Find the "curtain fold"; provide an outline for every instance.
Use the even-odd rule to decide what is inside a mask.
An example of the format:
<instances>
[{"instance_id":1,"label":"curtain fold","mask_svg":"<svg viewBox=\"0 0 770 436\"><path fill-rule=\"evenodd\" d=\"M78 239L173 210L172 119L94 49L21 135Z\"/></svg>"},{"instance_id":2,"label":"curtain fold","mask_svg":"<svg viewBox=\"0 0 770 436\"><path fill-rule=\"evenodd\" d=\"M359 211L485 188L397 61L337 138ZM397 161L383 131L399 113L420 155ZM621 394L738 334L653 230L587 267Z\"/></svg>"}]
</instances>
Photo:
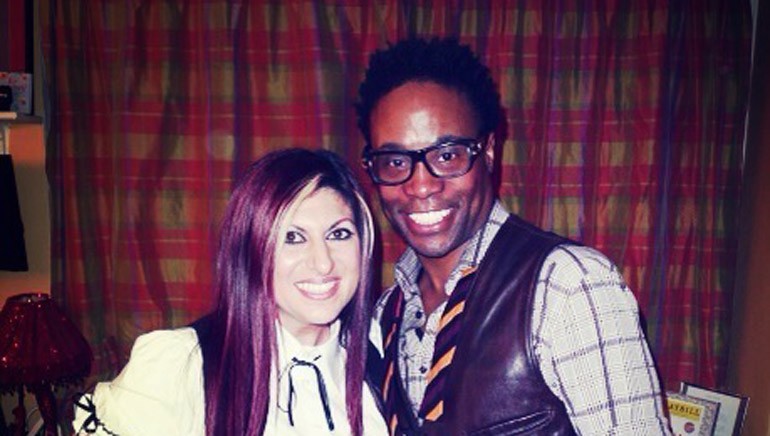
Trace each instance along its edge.
<instances>
[{"instance_id":1,"label":"curtain fold","mask_svg":"<svg viewBox=\"0 0 770 436\"><path fill-rule=\"evenodd\" d=\"M41 17L49 105L48 170L53 200L52 245L53 293L83 329L96 351L98 374L118 369L135 337L146 330L184 325L207 311L212 302L212 262L218 222L234 180L249 163L270 150L292 145L337 150L366 180L358 163L362 140L357 130L353 103L371 51L408 35L453 35L473 47L497 79L507 117L500 134L499 184L502 202L525 219L600 249L618 264L639 301L652 349L667 387L674 388L683 380L717 388L725 381L737 235L735 217L741 187L743 127L748 89L751 22L748 2L503 1L477 2L395 1L129 1L42 0ZM392 281L392 266L403 247L373 201L381 231L382 283Z\"/></svg>"}]
</instances>

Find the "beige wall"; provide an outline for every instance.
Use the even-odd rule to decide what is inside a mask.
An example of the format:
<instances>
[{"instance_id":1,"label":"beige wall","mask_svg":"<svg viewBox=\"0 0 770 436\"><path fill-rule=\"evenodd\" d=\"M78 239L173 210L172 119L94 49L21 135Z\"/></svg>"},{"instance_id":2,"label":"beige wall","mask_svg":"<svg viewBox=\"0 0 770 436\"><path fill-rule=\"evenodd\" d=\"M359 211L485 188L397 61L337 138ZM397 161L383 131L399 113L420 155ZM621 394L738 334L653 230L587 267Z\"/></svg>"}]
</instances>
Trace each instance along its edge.
<instances>
[{"instance_id":1,"label":"beige wall","mask_svg":"<svg viewBox=\"0 0 770 436\"><path fill-rule=\"evenodd\" d=\"M734 365L730 369L735 392L751 397L743 435L770 435L770 324L768 320L770 316L770 205L770 127L770 117L764 116L764 140L757 157L761 161L760 168L756 176L756 192L752 195L755 201L754 220L748 244L748 256L746 268L745 292L735 320L736 328L734 342L736 349Z\"/></svg>"},{"instance_id":2,"label":"beige wall","mask_svg":"<svg viewBox=\"0 0 770 436\"><path fill-rule=\"evenodd\" d=\"M11 125L8 143L13 160L22 219L25 230L25 240L29 267L29 271L21 272L0 271L0 303L4 303L7 297L15 294L29 292L39 292L50 293L50 238L49 193L45 170L45 155L41 123L30 124L15 124Z\"/></svg>"},{"instance_id":3,"label":"beige wall","mask_svg":"<svg viewBox=\"0 0 770 436\"><path fill-rule=\"evenodd\" d=\"M730 367L731 384L735 391L750 398L743 434L748 436L761 435L770 436L770 333L770 247L770 86L768 80L770 70L770 3L759 1L758 8L754 55L754 67L747 140L748 149L746 165L747 182L745 192L745 211L741 220L743 232L739 259L741 266L734 320L736 324L733 334L733 345L735 349Z\"/></svg>"}]
</instances>

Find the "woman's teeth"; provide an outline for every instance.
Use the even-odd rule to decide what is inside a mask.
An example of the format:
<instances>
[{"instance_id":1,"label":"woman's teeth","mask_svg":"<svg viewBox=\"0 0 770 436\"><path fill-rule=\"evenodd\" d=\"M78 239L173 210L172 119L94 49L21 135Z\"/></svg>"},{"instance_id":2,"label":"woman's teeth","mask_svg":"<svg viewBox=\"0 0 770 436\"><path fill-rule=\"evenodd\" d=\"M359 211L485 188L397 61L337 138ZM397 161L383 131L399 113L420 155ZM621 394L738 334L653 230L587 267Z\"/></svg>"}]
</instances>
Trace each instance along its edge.
<instances>
[{"instance_id":1,"label":"woman's teeth","mask_svg":"<svg viewBox=\"0 0 770 436\"><path fill-rule=\"evenodd\" d=\"M334 281L327 281L329 282L317 283L311 283L307 282L297 283L296 285L300 290L309 294L314 294L321 295L327 293L331 290L335 283Z\"/></svg>"}]
</instances>

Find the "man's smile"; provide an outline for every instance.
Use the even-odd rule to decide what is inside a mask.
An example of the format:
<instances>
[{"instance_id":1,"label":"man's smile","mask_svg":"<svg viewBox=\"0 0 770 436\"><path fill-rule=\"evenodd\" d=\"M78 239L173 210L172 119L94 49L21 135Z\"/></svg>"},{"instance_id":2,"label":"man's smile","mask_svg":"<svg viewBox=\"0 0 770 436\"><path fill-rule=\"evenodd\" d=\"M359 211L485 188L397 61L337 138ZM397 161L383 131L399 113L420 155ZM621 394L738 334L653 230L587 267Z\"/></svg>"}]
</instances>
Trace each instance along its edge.
<instances>
[{"instance_id":1,"label":"man's smile","mask_svg":"<svg viewBox=\"0 0 770 436\"><path fill-rule=\"evenodd\" d=\"M439 210L423 212L416 212L407 214L410 220L421 226L428 226L436 224L440 222L444 219L450 214L451 210L449 209L443 209Z\"/></svg>"}]
</instances>

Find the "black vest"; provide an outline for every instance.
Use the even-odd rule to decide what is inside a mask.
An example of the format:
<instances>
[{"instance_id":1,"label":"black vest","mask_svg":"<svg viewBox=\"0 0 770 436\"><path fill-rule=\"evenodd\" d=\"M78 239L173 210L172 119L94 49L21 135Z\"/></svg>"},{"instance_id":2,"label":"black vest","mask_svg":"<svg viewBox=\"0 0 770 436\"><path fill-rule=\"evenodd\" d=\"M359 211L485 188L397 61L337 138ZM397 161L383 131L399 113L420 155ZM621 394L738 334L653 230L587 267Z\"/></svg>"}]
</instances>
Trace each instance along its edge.
<instances>
[{"instance_id":1,"label":"black vest","mask_svg":"<svg viewBox=\"0 0 770 436\"><path fill-rule=\"evenodd\" d=\"M548 388L539 370L531 342L531 318L535 284L545 258L555 246L569 241L557 235L543 231L512 215L503 225L491 244L475 274L474 282L467 299L462 327L444 391L444 413L438 420L419 427L410 405L399 371L395 371L396 385L391 395L396 395L396 413L399 418L396 434L455 435L504 435L525 434L548 435L571 435L575 434L563 404ZM381 326L392 325L394 318L386 319L388 311L386 307ZM402 291L397 287L391 294L391 298ZM392 411L385 410L386 420ZM383 373L381 367L373 373Z\"/></svg>"}]
</instances>

